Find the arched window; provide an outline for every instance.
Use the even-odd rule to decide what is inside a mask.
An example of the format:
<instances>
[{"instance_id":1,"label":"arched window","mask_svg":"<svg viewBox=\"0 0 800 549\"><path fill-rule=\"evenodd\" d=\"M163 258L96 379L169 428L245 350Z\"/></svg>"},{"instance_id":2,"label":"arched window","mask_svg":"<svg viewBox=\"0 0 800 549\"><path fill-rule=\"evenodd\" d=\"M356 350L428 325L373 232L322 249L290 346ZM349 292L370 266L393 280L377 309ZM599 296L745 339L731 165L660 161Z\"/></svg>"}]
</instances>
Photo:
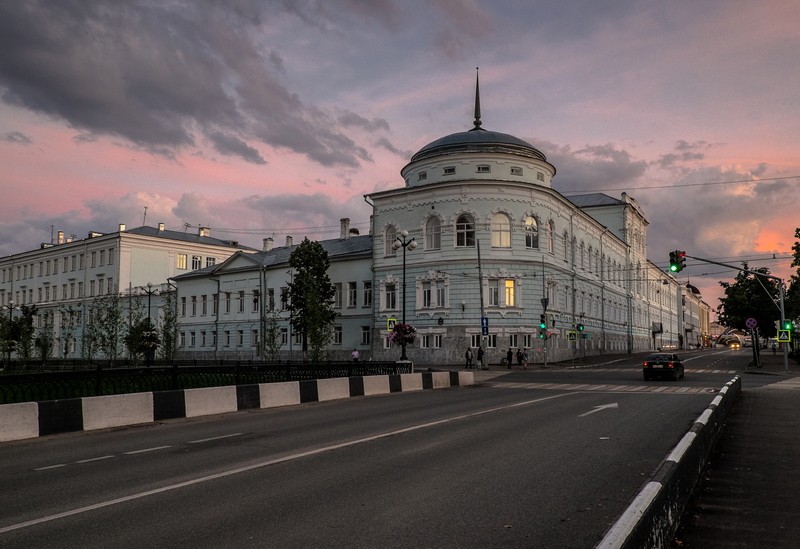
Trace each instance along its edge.
<instances>
[{"instance_id":1,"label":"arched window","mask_svg":"<svg viewBox=\"0 0 800 549\"><path fill-rule=\"evenodd\" d=\"M533 249L539 248L539 233L537 220L531 216L526 217L524 222L525 226L525 234L526 248Z\"/></svg>"},{"instance_id":2,"label":"arched window","mask_svg":"<svg viewBox=\"0 0 800 549\"><path fill-rule=\"evenodd\" d=\"M466 214L462 214L457 218L456 225L456 247L471 247L475 246L475 225L472 216Z\"/></svg>"},{"instance_id":3,"label":"arched window","mask_svg":"<svg viewBox=\"0 0 800 549\"><path fill-rule=\"evenodd\" d=\"M491 227L491 243L493 247L511 247L511 230L509 217L505 214L499 213L492 216Z\"/></svg>"},{"instance_id":4,"label":"arched window","mask_svg":"<svg viewBox=\"0 0 800 549\"><path fill-rule=\"evenodd\" d=\"M392 247L395 241L397 236L397 228L393 225L389 225L385 231L384 240L385 256L392 256L396 255L396 250Z\"/></svg>"},{"instance_id":5,"label":"arched window","mask_svg":"<svg viewBox=\"0 0 800 549\"><path fill-rule=\"evenodd\" d=\"M425 250L439 250L441 247L441 225L440 220L436 217L430 217L426 223L425 232Z\"/></svg>"},{"instance_id":6,"label":"arched window","mask_svg":"<svg viewBox=\"0 0 800 549\"><path fill-rule=\"evenodd\" d=\"M555 234L555 226L554 221L550 220L548 224L548 252L554 255L554 250L555 242L554 244Z\"/></svg>"}]
</instances>

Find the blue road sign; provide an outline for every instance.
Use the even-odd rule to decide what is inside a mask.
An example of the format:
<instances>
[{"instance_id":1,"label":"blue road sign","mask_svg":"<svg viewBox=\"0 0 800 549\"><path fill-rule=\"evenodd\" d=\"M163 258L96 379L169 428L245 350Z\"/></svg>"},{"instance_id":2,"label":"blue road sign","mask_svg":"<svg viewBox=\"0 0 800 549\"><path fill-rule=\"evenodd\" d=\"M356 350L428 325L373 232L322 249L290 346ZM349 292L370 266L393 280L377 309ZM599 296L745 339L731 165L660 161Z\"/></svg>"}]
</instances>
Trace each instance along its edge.
<instances>
[{"instance_id":1,"label":"blue road sign","mask_svg":"<svg viewBox=\"0 0 800 549\"><path fill-rule=\"evenodd\" d=\"M481 319L481 323L482 335L485 335L483 336L489 335L489 321L488 317L482 317Z\"/></svg>"}]
</instances>

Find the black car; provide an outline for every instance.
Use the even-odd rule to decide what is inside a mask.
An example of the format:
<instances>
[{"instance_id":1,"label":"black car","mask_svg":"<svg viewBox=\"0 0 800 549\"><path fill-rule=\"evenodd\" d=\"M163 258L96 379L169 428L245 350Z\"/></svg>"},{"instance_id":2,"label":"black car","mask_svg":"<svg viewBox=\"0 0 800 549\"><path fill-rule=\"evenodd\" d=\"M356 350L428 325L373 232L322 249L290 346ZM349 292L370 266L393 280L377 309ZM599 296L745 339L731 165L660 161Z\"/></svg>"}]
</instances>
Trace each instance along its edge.
<instances>
[{"instance_id":1,"label":"black car","mask_svg":"<svg viewBox=\"0 0 800 549\"><path fill-rule=\"evenodd\" d=\"M649 381L651 378L660 377L667 377L676 381L680 378L684 378L684 365L676 354L669 353L655 353L648 356L643 363L643 376L645 381Z\"/></svg>"}]
</instances>

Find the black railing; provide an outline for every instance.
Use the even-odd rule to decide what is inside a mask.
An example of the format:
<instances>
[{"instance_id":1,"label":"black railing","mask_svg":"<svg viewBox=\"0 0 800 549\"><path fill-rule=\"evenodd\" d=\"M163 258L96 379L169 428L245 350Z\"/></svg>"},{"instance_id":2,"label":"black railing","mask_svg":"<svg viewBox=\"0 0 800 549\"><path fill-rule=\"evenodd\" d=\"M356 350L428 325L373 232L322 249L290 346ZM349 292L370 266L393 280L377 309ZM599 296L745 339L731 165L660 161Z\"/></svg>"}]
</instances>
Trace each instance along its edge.
<instances>
[{"instance_id":1,"label":"black railing","mask_svg":"<svg viewBox=\"0 0 800 549\"><path fill-rule=\"evenodd\" d=\"M0 404L62 399L144 392L208 387L372 375L410 373L410 368L407 363L384 362L329 362L319 363L297 362L251 362L175 361L169 366L139 367L125 367L115 362L110 368L107 364L59 364L60 368L47 371L28 369L23 373L5 373L0 376Z\"/></svg>"}]
</instances>

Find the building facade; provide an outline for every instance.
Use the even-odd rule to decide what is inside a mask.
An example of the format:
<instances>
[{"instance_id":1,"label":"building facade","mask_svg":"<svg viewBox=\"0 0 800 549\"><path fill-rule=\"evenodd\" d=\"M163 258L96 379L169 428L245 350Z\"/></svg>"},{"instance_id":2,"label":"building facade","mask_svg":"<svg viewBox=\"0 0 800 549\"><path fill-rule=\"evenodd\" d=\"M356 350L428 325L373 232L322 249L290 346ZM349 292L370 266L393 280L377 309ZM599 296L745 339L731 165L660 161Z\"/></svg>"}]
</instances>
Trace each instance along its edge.
<instances>
[{"instance_id":1,"label":"building facade","mask_svg":"<svg viewBox=\"0 0 800 549\"><path fill-rule=\"evenodd\" d=\"M128 230L122 223L114 233L91 232L84 240L66 236L60 230L51 243L43 243L38 249L0 258L0 305L3 314L13 317L22 306L36 306L35 326L38 331L49 330L53 336L49 356L65 358L84 358L83 338L89 304L100 297L115 294L123 297L123 307L130 311L132 307L147 308L153 322L157 322L165 294L173 290L168 283L169 279L181 273L220 263L238 250L253 250L236 242L214 238L208 228L202 227L195 233L167 230L162 223L155 227L144 226Z\"/></svg>"}]
</instances>

